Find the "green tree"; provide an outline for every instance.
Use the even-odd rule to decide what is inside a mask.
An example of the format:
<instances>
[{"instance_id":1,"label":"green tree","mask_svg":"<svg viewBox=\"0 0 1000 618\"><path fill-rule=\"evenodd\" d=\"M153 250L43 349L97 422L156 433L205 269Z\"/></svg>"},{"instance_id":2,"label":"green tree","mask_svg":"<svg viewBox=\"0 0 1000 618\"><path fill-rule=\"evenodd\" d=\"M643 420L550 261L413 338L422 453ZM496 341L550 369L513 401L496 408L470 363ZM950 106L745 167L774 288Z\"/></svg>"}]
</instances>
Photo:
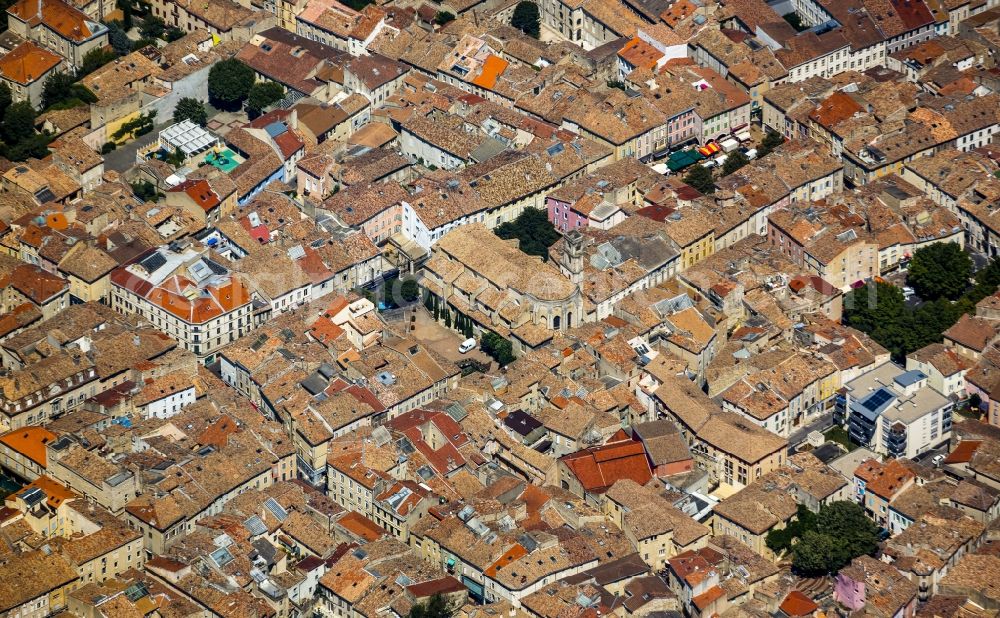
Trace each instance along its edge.
<instances>
[{"instance_id":1,"label":"green tree","mask_svg":"<svg viewBox=\"0 0 1000 618\"><path fill-rule=\"evenodd\" d=\"M438 11L435 16L435 23L442 26L454 20L456 15L446 11Z\"/></svg>"},{"instance_id":2,"label":"green tree","mask_svg":"<svg viewBox=\"0 0 1000 618\"><path fill-rule=\"evenodd\" d=\"M246 108L251 117L255 117L260 115L264 109L278 102L283 98L285 93L283 86L275 82L269 81L254 83L249 91Z\"/></svg>"},{"instance_id":3,"label":"green tree","mask_svg":"<svg viewBox=\"0 0 1000 618\"><path fill-rule=\"evenodd\" d=\"M814 530L807 531L799 541L792 548L792 563L793 569L797 574L807 577L813 577L825 575L838 571L842 565L842 546L832 537ZM836 564L838 568L831 568Z\"/></svg>"},{"instance_id":4,"label":"green tree","mask_svg":"<svg viewBox=\"0 0 1000 618\"><path fill-rule=\"evenodd\" d=\"M131 0L117 0L116 5L118 9L122 11L123 16L122 27L124 31L130 30L133 26L133 9Z\"/></svg>"},{"instance_id":5,"label":"green tree","mask_svg":"<svg viewBox=\"0 0 1000 618\"><path fill-rule=\"evenodd\" d=\"M418 282L414 279L407 279L402 282L400 289L400 294L403 300L407 302L414 302L419 298L420 292Z\"/></svg>"},{"instance_id":6,"label":"green tree","mask_svg":"<svg viewBox=\"0 0 1000 618\"><path fill-rule=\"evenodd\" d=\"M878 547L879 530L875 523L867 517L859 504L849 501L835 501L823 507L816 518L816 529L822 533L832 537L845 546L845 558L842 567L858 556L874 554ZM837 571L840 567L832 570Z\"/></svg>"},{"instance_id":7,"label":"green tree","mask_svg":"<svg viewBox=\"0 0 1000 618\"><path fill-rule=\"evenodd\" d=\"M128 36L126 30L116 22L111 22L107 24L108 28L108 36L109 42L112 48L117 55L122 56L126 55L132 51L132 41Z\"/></svg>"},{"instance_id":8,"label":"green tree","mask_svg":"<svg viewBox=\"0 0 1000 618\"><path fill-rule=\"evenodd\" d=\"M972 262L968 254L956 243L936 243L916 250L909 266L908 282L924 300L935 300L940 298L957 299L969 287L969 278L972 271Z\"/></svg>"},{"instance_id":9,"label":"green tree","mask_svg":"<svg viewBox=\"0 0 1000 618\"><path fill-rule=\"evenodd\" d=\"M483 351L497 361L499 365L504 366L508 364L514 360L512 345L510 341L493 332L487 332L482 336L481 346Z\"/></svg>"},{"instance_id":10,"label":"green tree","mask_svg":"<svg viewBox=\"0 0 1000 618\"><path fill-rule=\"evenodd\" d=\"M136 197L145 201L154 201L157 196L157 191L155 186L148 181L144 180L130 185Z\"/></svg>"},{"instance_id":11,"label":"green tree","mask_svg":"<svg viewBox=\"0 0 1000 618\"><path fill-rule=\"evenodd\" d=\"M116 150L117 146L114 142L108 141L110 142L105 142L102 146L100 151L102 155L108 154Z\"/></svg>"},{"instance_id":12,"label":"green tree","mask_svg":"<svg viewBox=\"0 0 1000 618\"><path fill-rule=\"evenodd\" d=\"M0 122L13 101L11 91L8 85L4 82L0 82Z\"/></svg>"},{"instance_id":13,"label":"green tree","mask_svg":"<svg viewBox=\"0 0 1000 618\"><path fill-rule=\"evenodd\" d=\"M148 39L155 39L160 38L164 35L165 27L163 20L155 16L150 15L145 18L139 26L139 30L142 37Z\"/></svg>"},{"instance_id":14,"label":"green tree","mask_svg":"<svg viewBox=\"0 0 1000 618\"><path fill-rule=\"evenodd\" d=\"M873 555L878 547L878 528L864 513L862 509L857 503L846 501L837 501L824 506L816 518L815 529L805 531L792 547L792 569L801 575L809 577L825 575L835 573L848 564L855 558L862 555Z\"/></svg>"},{"instance_id":15,"label":"green tree","mask_svg":"<svg viewBox=\"0 0 1000 618\"><path fill-rule=\"evenodd\" d=\"M203 127L207 124L207 113L204 104L198 99L188 97L184 97L179 100L173 113L173 120L176 124L187 119Z\"/></svg>"},{"instance_id":16,"label":"green tree","mask_svg":"<svg viewBox=\"0 0 1000 618\"><path fill-rule=\"evenodd\" d=\"M768 129L758 148L758 157L762 157L771 152L785 141L782 135L772 130Z\"/></svg>"},{"instance_id":17,"label":"green tree","mask_svg":"<svg viewBox=\"0 0 1000 618\"><path fill-rule=\"evenodd\" d=\"M217 108L233 111L237 110L247 98L254 81L254 71L236 58L230 58L214 64L209 72L208 83L208 91L210 99Z\"/></svg>"},{"instance_id":18,"label":"green tree","mask_svg":"<svg viewBox=\"0 0 1000 618\"><path fill-rule=\"evenodd\" d=\"M817 527L817 516L804 505L799 504L796 515L784 528L771 530L765 540L766 545L775 553L779 554L790 549L795 541L809 531L815 531Z\"/></svg>"},{"instance_id":19,"label":"green tree","mask_svg":"<svg viewBox=\"0 0 1000 618\"><path fill-rule=\"evenodd\" d=\"M684 177L683 181L703 194L712 194L716 189L711 171L702 165L698 164L692 166Z\"/></svg>"},{"instance_id":20,"label":"green tree","mask_svg":"<svg viewBox=\"0 0 1000 618\"><path fill-rule=\"evenodd\" d=\"M444 312L444 324L446 328L451 328L452 324L451 311L446 308Z\"/></svg>"},{"instance_id":21,"label":"green tree","mask_svg":"<svg viewBox=\"0 0 1000 618\"><path fill-rule=\"evenodd\" d=\"M980 413L981 411L982 400L980 395L977 393L973 393L970 397L968 401L968 405L971 410L976 413Z\"/></svg>"},{"instance_id":22,"label":"green tree","mask_svg":"<svg viewBox=\"0 0 1000 618\"><path fill-rule=\"evenodd\" d=\"M548 219L546 210L528 207L514 220L498 226L495 230L496 235L504 239L518 239L520 250L527 254L540 256L547 261L549 247L559 239L560 235Z\"/></svg>"},{"instance_id":23,"label":"green tree","mask_svg":"<svg viewBox=\"0 0 1000 618\"><path fill-rule=\"evenodd\" d=\"M111 49L101 48L94 48L85 54L78 72L75 78L78 80L102 67L117 58L118 54Z\"/></svg>"},{"instance_id":24,"label":"green tree","mask_svg":"<svg viewBox=\"0 0 1000 618\"><path fill-rule=\"evenodd\" d=\"M540 35L540 15L538 5L534 2L527 0L523 0L517 4L513 13L511 21L511 25L526 34L537 39Z\"/></svg>"},{"instance_id":25,"label":"green tree","mask_svg":"<svg viewBox=\"0 0 1000 618\"><path fill-rule=\"evenodd\" d=\"M742 151L736 150L729 154L728 154L725 162L722 168L722 175L727 176L735 172L746 165L751 161L749 159Z\"/></svg>"},{"instance_id":26,"label":"green tree","mask_svg":"<svg viewBox=\"0 0 1000 618\"><path fill-rule=\"evenodd\" d=\"M454 607L440 594L435 594L426 602L417 604L412 606L408 614L408 618L450 618L454 612Z\"/></svg>"},{"instance_id":27,"label":"green tree","mask_svg":"<svg viewBox=\"0 0 1000 618\"><path fill-rule=\"evenodd\" d=\"M9 106L6 111L0 128L4 141L10 146L27 140L35 135L34 123L37 113L29 101L20 101Z\"/></svg>"},{"instance_id":28,"label":"green tree","mask_svg":"<svg viewBox=\"0 0 1000 618\"><path fill-rule=\"evenodd\" d=\"M45 81L43 85L42 102L42 106L46 108L69 99L73 97L73 87L75 80L73 76L67 73L60 71L56 71L49 76Z\"/></svg>"},{"instance_id":29,"label":"green tree","mask_svg":"<svg viewBox=\"0 0 1000 618\"><path fill-rule=\"evenodd\" d=\"M7 158L13 161L23 161L31 158L40 159L44 158L50 154L47 146L49 142L49 137L43 134L33 133L26 138L18 142L8 144L4 152Z\"/></svg>"}]
</instances>

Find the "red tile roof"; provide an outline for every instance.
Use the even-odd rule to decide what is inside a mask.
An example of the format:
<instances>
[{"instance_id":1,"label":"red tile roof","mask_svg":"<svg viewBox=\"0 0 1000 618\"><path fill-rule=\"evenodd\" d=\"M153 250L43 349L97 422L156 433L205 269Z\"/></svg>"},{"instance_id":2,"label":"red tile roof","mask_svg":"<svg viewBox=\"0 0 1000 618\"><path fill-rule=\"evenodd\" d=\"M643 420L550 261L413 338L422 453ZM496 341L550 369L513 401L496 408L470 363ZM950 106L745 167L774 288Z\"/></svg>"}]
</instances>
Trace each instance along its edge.
<instances>
[{"instance_id":1,"label":"red tile roof","mask_svg":"<svg viewBox=\"0 0 1000 618\"><path fill-rule=\"evenodd\" d=\"M979 440L962 440L942 462L948 464L961 463L968 463L972 458L976 451L983 442Z\"/></svg>"},{"instance_id":2,"label":"red tile roof","mask_svg":"<svg viewBox=\"0 0 1000 618\"><path fill-rule=\"evenodd\" d=\"M642 442L630 440L616 442L575 452L564 456L560 459L578 479L586 492L593 493L603 493L618 480L630 479L644 486L653 476Z\"/></svg>"},{"instance_id":3,"label":"red tile roof","mask_svg":"<svg viewBox=\"0 0 1000 618\"><path fill-rule=\"evenodd\" d=\"M42 427L32 426L10 431L0 437L0 442L15 452L18 453L42 467L47 466L46 444L55 441L57 437L54 433Z\"/></svg>"},{"instance_id":4,"label":"red tile roof","mask_svg":"<svg viewBox=\"0 0 1000 618\"><path fill-rule=\"evenodd\" d=\"M501 58L491 54L486 59L479 75L474 78L471 82L476 85L486 89L492 89L499 78L510 64Z\"/></svg>"},{"instance_id":5,"label":"red tile roof","mask_svg":"<svg viewBox=\"0 0 1000 618\"><path fill-rule=\"evenodd\" d=\"M786 615L793 618L812 615L818 609L818 605L810 598L798 590L793 590L786 596L785 600L781 603L780 608Z\"/></svg>"},{"instance_id":6,"label":"red tile roof","mask_svg":"<svg viewBox=\"0 0 1000 618\"><path fill-rule=\"evenodd\" d=\"M206 212L208 212L220 204L221 200L211 187L207 180L203 179L191 180L189 179L168 190L171 192L183 192L189 196L194 202Z\"/></svg>"},{"instance_id":7,"label":"red tile roof","mask_svg":"<svg viewBox=\"0 0 1000 618\"><path fill-rule=\"evenodd\" d=\"M56 68L62 61L61 57L40 47L29 41L21 44L0 59L0 73L7 79L23 85L28 85L42 78L50 71Z\"/></svg>"}]
</instances>

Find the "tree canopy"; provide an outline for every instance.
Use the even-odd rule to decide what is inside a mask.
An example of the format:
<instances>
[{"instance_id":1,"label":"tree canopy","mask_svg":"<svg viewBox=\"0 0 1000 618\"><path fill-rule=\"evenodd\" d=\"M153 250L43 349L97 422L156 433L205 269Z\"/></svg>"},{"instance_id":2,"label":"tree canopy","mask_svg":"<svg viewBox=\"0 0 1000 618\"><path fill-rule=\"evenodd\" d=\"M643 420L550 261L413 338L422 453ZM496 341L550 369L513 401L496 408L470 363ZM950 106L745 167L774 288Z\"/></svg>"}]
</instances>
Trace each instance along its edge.
<instances>
[{"instance_id":1,"label":"tree canopy","mask_svg":"<svg viewBox=\"0 0 1000 618\"><path fill-rule=\"evenodd\" d=\"M419 603L412 606L407 618L450 618L454 612L452 605L440 594L435 594L424 603Z\"/></svg>"},{"instance_id":2,"label":"tree canopy","mask_svg":"<svg viewBox=\"0 0 1000 618\"><path fill-rule=\"evenodd\" d=\"M534 2L528 0L524 0L517 4L513 13L511 21L511 25L526 34L537 39L540 37L540 15L538 5Z\"/></svg>"},{"instance_id":3,"label":"tree canopy","mask_svg":"<svg viewBox=\"0 0 1000 618\"><path fill-rule=\"evenodd\" d=\"M80 68L77 73L76 78L78 80L102 67L112 61L119 55L113 49L99 48L94 48L87 52L84 57Z\"/></svg>"},{"instance_id":4,"label":"tree canopy","mask_svg":"<svg viewBox=\"0 0 1000 618\"><path fill-rule=\"evenodd\" d=\"M834 574L858 556L874 554L878 546L878 528L865 514L857 503L845 501L838 501L822 507L816 518L816 529L806 530L792 548L792 569L801 575L809 577Z\"/></svg>"},{"instance_id":5,"label":"tree canopy","mask_svg":"<svg viewBox=\"0 0 1000 618\"><path fill-rule=\"evenodd\" d=\"M749 163L751 161L742 151L736 150L726 156L727 158L722 168L722 175L727 176L735 172Z\"/></svg>"},{"instance_id":6,"label":"tree canopy","mask_svg":"<svg viewBox=\"0 0 1000 618\"><path fill-rule=\"evenodd\" d=\"M208 91L210 99L216 107L231 111L236 111L247 98L254 82L254 73L252 69L236 58L230 58L214 64L209 72L208 83Z\"/></svg>"},{"instance_id":7,"label":"tree canopy","mask_svg":"<svg viewBox=\"0 0 1000 618\"><path fill-rule=\"evenodd\" d=\"M35 134L34 123L37 113L29 101L20 101L9 106L4 115L0 128L4 140L9 146L23 141Z\"/></svg>"},{"instance_id":8,"label":"tree canopy","mask_svg":"<svg viewBox=\"0 0 1000 618\"><path fill-rule=\"evenodd\" d=\"M560 235L548 219L546 210L528 207L516 219L498 226L494 231L500 238L507 239L515 238L519 240L519 247L521 251L530 255L536 255L548 260L548 248L559 239Z\"/></svg>"},{"instance_id":9,"label":"tree canopy","mask_svg":"<svg viewBox=\"0 0 1000 618\"><path fill-rule=\"evenodd\" d=\"M43 84L42 101L42 106L46 108L69 99L73 97L73 86L76 80L72 75L61 71L56 71L48 76Z\"/></svg>"},{"instance_id":10,"label":"tree canopy","mask_svg":"<svg viewBox=\"0 0 1000 618\"><path fill-rule=\"evenodd\" d=\"M261 114L264 109L280 101L284 96L284 88L276 82L267 81L255 83L249 90L246 108L251 117L255 117Z\"/></svg>"},{"instance_id":11,"label":"tree canopy","mask_svg":"<svg viewBox=\"0 0 1000 618\"><path fill-rule=\"evenodd\" d=\"M503 337L493 332L486 332L482 338L481 345L482 351L497 361L500 366L504 366L514 361L515 359L511 342Z\"/></svg>"},{"instance_id":12,"label":"tree canopy","mask_svg":"<svg viewBox=\"0 0 1000 618\"><path fill-rule=\"evenodd\" d=\"M207 120L207 113L204 104L199 100L194 98L186 97L180 99L175 107L172 120L176 123L182 122L183 120L188 119L202 127L206 126Z\"/></svg>"},{"instance_id":13,"label":"tree canopy","mask_svg":"<svg viewBox=\"0 0 1000 618\"><path fill-rule=\"evenodd\" d=\"M758 156L761 157L771 152L785 141L782 135L772 130L768 129L758 148Z\"/></svg>"},{"instance_id":14,"label":"tree canopy","mask_svg":"<svg viewBox=\"0 0 1000 618\"><path fill-rule=\"evenodd\" d=\"M407 279L402 282L400 289L400 295L405 302L412 302L417 300L420 294L418 282L414 279Z\"/></svg>"},{"instance_id":15,"label":"tree canopy","mask_svg":"<svg viewBox=\"0 0 1000 618\"><path fill-rule=\"evenodd\" d=\"M909 266L908 282L920 297L926 300L935 300L940 298L957 299L969 286L969 278L972 271L972 261L968 254L956 243L947 242L931 244L915 251Z\"/></svg>"},{"instance_id":16,"label":"tree canopy","mask_svg":"<svg viewBox=\"0 0 1000 618\"><path fill-rule=\"evenodd\" d=\"M133 43L127 34L124 28L116 22L109 22L107 25L109 42L116 54L123 56L131 52Z\"/></svg>"},{"instance_id":17,"label":"tree canopy","mask_svg":"<svg viewBox=\"0 0 1000 618\"><path fill-rule=\"evenodd\" d=\"M848 293L845 299L843 322L868 334L876 341L889 350L895 360L902 361L909 353L941 339L941 333L955 323L963 313L972 307L968 301L953 303L945 299L927 302L914 309L905 304L902 292L899 288L890 284L873 282Z\"/></svg>"},{"instance_id":18,"label":"tree canopy","mask_svg":"<svg viewBox=\"0 0 1000 618\"><path fill-rule=\"evenodd\" d=\"M713 176L709 169L699 164L692 166L684 177L683 181L703 194L707 195L713 193L716 189Z\"/></svg>"}]
</instances>

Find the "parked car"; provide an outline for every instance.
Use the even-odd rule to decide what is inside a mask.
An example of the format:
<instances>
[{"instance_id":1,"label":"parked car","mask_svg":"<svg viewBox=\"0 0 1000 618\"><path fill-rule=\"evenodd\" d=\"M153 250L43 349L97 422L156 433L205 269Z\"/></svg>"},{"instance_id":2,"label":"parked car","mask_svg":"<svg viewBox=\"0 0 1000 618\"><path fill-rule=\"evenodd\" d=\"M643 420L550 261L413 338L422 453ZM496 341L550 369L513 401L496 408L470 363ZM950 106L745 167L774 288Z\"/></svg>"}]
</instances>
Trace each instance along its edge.
<instances>
[{"instance_id":1,"label":"parked car","mask_svg":"<svg viewBox=\"0 0 1000 618\"><path fill-rule=\"evenodd\" d=\"M749 148L751 149L747 149L744 153L749 160L754 160L757 156L757 149L753 148Z\"/></svg>"},{"instance_id":2,"label":"parked car","mask_svg":"<svg viewBox=\"0 0 1000 618\"><path fill-rule=\"evenodd\" d=\"M915 296L915 290L907 285L902 288L902 292L905 300L908 300Z\"/></svg>"},{"instance_id":3,"label":"parked car","mask_svg":"<svg viewBox=\"0 0 1000 618\"><path fill-rule=\"evenodd\" d=\"M932 463L935 467L939 467L945 459L947 457L943 454L937 454L932 459Z\"/></svg>"},{"instance_id":4,"label":"parked car","mask_svg":"<svg viewBox=\"0 0 1000 618\"><path fill-rule=\"evenodd\" d=\"M460 353L464 354L472 350L476 347L477 343L474 338L469 338L462 342L458 348Z\"/></svg>"}]
</instances>

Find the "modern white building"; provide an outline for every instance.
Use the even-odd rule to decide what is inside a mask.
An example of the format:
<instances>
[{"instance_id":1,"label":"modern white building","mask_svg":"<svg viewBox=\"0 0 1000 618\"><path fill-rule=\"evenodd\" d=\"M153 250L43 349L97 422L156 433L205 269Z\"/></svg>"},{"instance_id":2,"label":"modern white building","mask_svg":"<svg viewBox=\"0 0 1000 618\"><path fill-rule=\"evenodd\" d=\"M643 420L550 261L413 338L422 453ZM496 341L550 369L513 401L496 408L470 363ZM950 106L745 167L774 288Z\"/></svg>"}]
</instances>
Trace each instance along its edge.
<instances>
[{"instance_id":1,"label":"modern white building","mask_svg":"<svg viewBox=\"0 0 1000 618\"><path fill-rule=\"evenodd\" d=\"M954 403L930 386L928 375L919 370L907 370L894 363L886 363L846 384L846 420L851 439L881 455L912 458L950 439Z\"/></svg>"}]
</instances>

